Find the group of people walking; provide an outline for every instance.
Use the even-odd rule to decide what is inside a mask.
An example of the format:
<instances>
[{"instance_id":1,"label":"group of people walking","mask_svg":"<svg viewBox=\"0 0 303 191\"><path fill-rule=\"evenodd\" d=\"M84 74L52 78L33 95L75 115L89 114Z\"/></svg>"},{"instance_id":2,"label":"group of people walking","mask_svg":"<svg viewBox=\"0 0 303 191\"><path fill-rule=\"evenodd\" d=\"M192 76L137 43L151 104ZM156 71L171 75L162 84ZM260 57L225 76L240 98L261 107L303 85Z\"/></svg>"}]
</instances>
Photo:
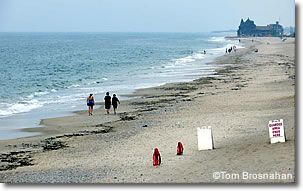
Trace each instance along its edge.
<instances>
[{"instance_id":1,"label":"group of people walking","mask_svg":"<svg viewBox=\"0 0 303 191\"><path fill-rule=\"evenodd\" d=\"M228 54L232 52L232 51L236 52L236 46L235 45L231 47L228 49L227 47L226 50L225 54L227 54L228 52Z\"/></svg>"},{"instance_id":2,"label":"group of people walking","mask_svg":"<svg viewBox=\"0 0 303 191\"><path fill-rule=\"evenodd\" d=\"M105 108L108 115L110 113L111 105L113 106L114 110L114 114L116 114L118 106L119 103L120 105L120 102L116 95L117 94L113 94L113 97L110 96L109 92L106 92L104 99ZM87 99L87 103L89 116L93 115L93 107L95 103L95 101L93 95L94 94L90 94Z\"/></svg>"}]
</instances>

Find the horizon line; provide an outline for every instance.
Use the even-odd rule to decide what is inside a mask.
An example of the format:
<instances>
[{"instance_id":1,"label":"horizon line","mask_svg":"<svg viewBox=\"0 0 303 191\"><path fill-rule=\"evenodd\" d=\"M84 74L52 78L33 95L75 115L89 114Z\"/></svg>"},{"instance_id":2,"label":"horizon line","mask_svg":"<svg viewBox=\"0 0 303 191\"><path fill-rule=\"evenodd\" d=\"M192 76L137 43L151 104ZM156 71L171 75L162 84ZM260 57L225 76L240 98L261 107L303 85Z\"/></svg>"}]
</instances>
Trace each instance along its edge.
<instances>
[{"instance_id":1,"label":"horizon line","mask_svg":"<svg viewBox=\"0 0 303 191\"><path fill-rule=\"evenodd\" d=\"M0 33L210 33L214 31L212 31L0 31Z\"/></svg>"}]
</instances>

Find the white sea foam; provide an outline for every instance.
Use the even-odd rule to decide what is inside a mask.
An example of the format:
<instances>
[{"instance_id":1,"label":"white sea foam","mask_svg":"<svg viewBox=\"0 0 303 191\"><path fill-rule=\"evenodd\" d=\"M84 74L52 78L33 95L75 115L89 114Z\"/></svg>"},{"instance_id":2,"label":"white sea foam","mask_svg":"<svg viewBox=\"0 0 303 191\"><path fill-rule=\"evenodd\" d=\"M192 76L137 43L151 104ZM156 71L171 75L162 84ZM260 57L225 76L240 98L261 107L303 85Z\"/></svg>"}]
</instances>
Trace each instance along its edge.
<instances>
[{"instance_id":1,"label":"white sea foam","mask_svg":"<svg viewBox=\"0 0 303 191\"><path fill-rule=\"evenodd\" d=\"M26 96L26 99L33 99L34 98L34 94L30 94L32 95Z\"/></svg>"},{"instance_id":2,"label":"white sea foam","mask_svg":"<svg viewBox=\"0 0 303 191\"><path fill-rule=\"evenodd\" d=\"M222 42L226 41L225 37L210 37L212 38L207 41L214 42Z\"/></svg>"},{"instance_id":3,"label":"white sea foam","mask_svg":"<svg viewBox=\"0 0 303 191\"><path fill-rule=\"evenodd\" d=\"M23 101L19 103L14 104L10 104L7 108L0 109L0 117L5 117L10 116L14 114L28 112L34 109L35 109L39 108L43 106L38 100L34 99L30 101Z\"/></svg>"},{"instance_id":4,"label":"white sea foam","mask_svg":"<svg viewBox=\"0 0 303 191\"><path fill-rule=\"evenodd\" d=\"M77 87L81 87L80 86L79 84L74 84L70 86L69 85L68 89Z\"/></svg>"},{"instance_id":5,"label":"white sea foam","mask_svg":"<svg viewBox=\"0 0 303 191\"><path fill-rule=\"evenodd\" d=\"M201 53L195 53L195 54L187 56L182 58L175 59L171 60L177 65L180 64L183 64L193 62L200 59L204 59L205 57L205 55Z\"/></svg>"},{"instance_id":6,"label":"white sea foam","mask_svg":"<svg viewBox=\"0 0 303 191\"><path fill-rule=\"evenodd\" d=\"M175 78L181 81L180 77L185 79L194 78L189 76L197 75L198 76L202 74L211 74L214 70L214 66L210 69L205 70L207 67L207 65L202 63L207 63L212 61L217 57L225 54L226 49L234 46L238 49L243 48L237 41L233 41L226 39L223 37L212 37L209 41L219 42L220 47L216 48L211 48L202 50L193 53L193 54L186 56L182 58L174 59L162 66L157 75L164 78L171 79ZM204 50L207 52L204 55Z\"/></svg>"},{"instance_id":7,"label":"white sea foam","mask_svg":"<svg viewBox=\"0 0 303 191\"><path fill-rule=\"evenodd\" d=\"M47 91L43 91L41 92L36 92L35 91L34 96L40 96L45 95L51 93Z\"/></svg>"},{"instance_id":8,"label":"white sea foam","mask_svg":"<svg viewBox=\"0 0 303 191\"><path fill-rule=\"evenodd\" d=\"M30 100L34 98L35 97L37 97L45 95L51 93L47 91L43 91L41 92L34 92L33 94L29 95L22 99L22 98L20 99L25 100Z\"/></svg>"},{"instance_id":9,"label":"white sea foam","mask_svg":"<svg viewBox=\"0 0 303 191\"><path fill-rule=\"evenodd\" d=\"M187 63L192 62L196 60L191 56L185 56L187 57L177 59L173 59L173 62L174 60L176 64L178 64Z\"/></svg>"}]
</instances>

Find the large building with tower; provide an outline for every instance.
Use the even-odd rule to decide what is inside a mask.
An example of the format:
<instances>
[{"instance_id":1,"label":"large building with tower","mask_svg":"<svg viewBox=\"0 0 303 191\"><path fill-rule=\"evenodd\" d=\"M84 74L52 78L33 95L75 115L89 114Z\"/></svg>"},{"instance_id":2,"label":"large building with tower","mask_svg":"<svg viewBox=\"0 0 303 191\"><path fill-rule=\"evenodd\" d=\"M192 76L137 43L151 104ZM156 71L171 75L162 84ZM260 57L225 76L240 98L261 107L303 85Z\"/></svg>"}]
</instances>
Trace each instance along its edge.
<instances>
[{"instance_id":1,"label":"large building with tower","mask_svg":"<svg viewBox=\"0 0 303 191\"><path fill-rule=\"evenodd\" d=\"M255 25L253 20L250 20L249 18L244 22L242 18L241 21L238 31L237 30L238 37L282 37L283 33L283 28L279 23L277 20L276 24L270 24L266 26L257 26Z\"/></svg>"}]
</instances>

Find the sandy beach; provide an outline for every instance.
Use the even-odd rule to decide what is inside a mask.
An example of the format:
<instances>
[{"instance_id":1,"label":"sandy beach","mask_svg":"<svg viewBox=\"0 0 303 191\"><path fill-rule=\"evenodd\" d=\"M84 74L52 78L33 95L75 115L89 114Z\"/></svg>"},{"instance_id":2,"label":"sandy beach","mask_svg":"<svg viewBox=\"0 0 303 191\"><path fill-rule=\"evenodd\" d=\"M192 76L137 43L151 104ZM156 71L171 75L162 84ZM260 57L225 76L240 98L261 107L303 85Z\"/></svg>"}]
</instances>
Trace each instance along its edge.
<instances>
[{"instance_id":1,"label":"sandy beach","mask_svg":"<svg viewBox=\"0 0 303 191\"><path fill-rule=\"evenodd\" d=\"M0 182L9 183L292 183L296 182L295 158L295 39L289 38L283 42L278 38L271 38L240 39L245 44L245 48L218 58L212 63L221 66L214 75L197 79L191 82L181 83L173 83L151 88L137 90L134 94L127 96L134 98L120 103L117 116L112 113L107 116L102 103L99 109L94 110L94 115L89 117L87 111L78 111L74 116L41 120L42 128L23 129L29 132L40 132L41 135L17 139L0 141ZM286 136L286 143L269 144L268 121L276 119L284 119ZM208 151L198 151L197 140L197 127L211 126L213 131L214 145L215 149ZM292 174L291 178L260 179L253 176L261 174ZM153 148L158 148L162 158L162 164L156 167L152 165ZM176 149L178 141L182 141L184 148L184 155L176 157ZM244 178L243 173L251 174L251 178ZM221 177L213 177L214 173L219 173ZM241 176L228 177L235 174Z\"/></svg>"}]
</instances>

